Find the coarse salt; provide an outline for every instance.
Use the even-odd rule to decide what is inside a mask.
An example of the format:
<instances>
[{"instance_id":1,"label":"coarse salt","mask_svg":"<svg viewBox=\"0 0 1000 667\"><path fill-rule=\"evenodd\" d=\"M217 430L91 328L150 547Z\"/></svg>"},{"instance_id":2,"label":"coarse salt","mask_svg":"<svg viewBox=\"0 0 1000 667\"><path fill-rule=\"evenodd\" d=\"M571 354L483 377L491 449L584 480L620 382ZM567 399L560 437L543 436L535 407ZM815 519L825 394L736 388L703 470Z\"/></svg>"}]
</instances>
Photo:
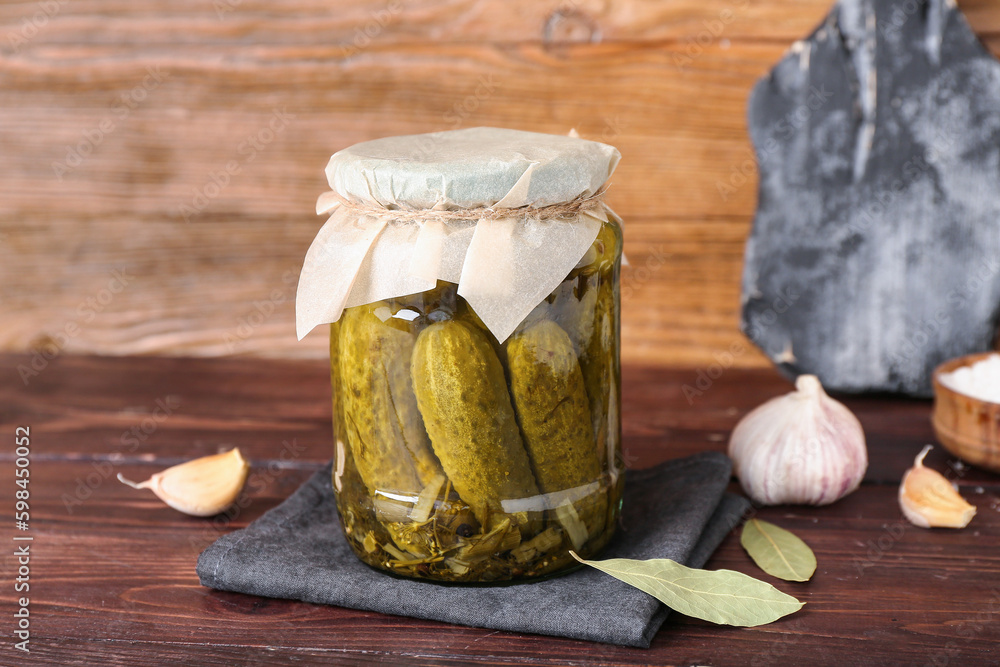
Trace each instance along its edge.
<instances>
[{"instance_id":1,"label":"coarse salt","mask_svg":"<svg viewBox=\"0 0 1000 667\"><path fill-rule=\"evenodd\" d=\"M942 384L957 392L977 399L994 403L1000 403L1000 354L993 354L969 366L965 366L948 373L942 374L939 379Z\"/></svg>"}]
</instances>

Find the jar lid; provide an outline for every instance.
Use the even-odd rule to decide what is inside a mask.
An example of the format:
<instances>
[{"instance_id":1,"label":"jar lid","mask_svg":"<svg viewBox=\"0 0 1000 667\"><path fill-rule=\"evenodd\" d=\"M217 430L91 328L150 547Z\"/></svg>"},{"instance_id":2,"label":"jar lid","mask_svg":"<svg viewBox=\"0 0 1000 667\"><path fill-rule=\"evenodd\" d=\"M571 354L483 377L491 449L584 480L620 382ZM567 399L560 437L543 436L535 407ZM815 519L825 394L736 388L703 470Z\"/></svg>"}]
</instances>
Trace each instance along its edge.
<instances>
[{"instance_id":1,"label":"jar lid","mask_svg":"<svg viewBox=\"0 0 1000 667\"><path fill-rule=\"evenodd\" d=\"M484 127L424 134L388 137L357 144L335 153L327 164L326 175L333 191L349 202L378 206L390 209L453 209L543 207L574 201L597 193L611 175L620 160L620 153L612 146L575 137Z\"/></svg>"}]
</instances>

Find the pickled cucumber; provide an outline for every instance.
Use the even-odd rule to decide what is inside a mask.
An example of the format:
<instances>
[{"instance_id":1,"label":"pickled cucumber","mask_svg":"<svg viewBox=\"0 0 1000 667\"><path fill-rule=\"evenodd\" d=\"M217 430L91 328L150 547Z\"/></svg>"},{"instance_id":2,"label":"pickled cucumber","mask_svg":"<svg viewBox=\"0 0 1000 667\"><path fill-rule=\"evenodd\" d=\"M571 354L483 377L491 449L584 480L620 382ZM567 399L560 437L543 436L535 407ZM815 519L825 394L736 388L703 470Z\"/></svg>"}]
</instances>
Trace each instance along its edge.
<instances>
[{"instance_id":1,"label":"pickled cucumber","mask_svg":"<svg viewBox=\"0 0 1000 667\"><path fill-rule=\"evenodd\" d=\"M595 322L593 332L586 346L581 352L580 359L584 381L590 401L593 426L597 441L597 451L604 469L609 468L608 441L613 437L612 447L617 446L617 425L609 423L609 414L612 410L611 402L617 402L616 369L614 365L615 343L617 336L617 324L612 283L604 280L598 289L593 317ZM613 411L617 414L618 409L616 404Z\"/></svg>"},{"instance_id":2,"label":"pickled cucumber","mask_svg":"<svg viewBox=\"0 0 1000 667\"><path fill-rule=\"evenodd\" d=\"M601 477L601 467L592 424L590 404L578 358L568 334L555 322L544 320L512 336L506 345L513 401L539 488L545 495L565 491L575 510L557 514L578 548L590 536L598 534L604 527L607 505L603 490L597 482ZM587 526L583 536L576 535L568 523L576 523L576 516Z\"/></svg>"},{"instance_id":3,"label":"pickled cucumber","mask_svg":"<svg viewBox=\"0 0 1000 667\"><path fill-rule=\"evenodd\" d=\"M463 321L454 320L431 324L418 335L412 358L413 386L420 411L435 453L462 500L469 505L485 530L493 530L510 516L503 510L503 501L530 498L538 495L538 490L517 424L507 388L503 369L486 336L481 330ZM520 532L526 537L539 531L541 517L526 510L514 513Z\"/></svg>"},{"instance_id":4,"label":"pickled cucumber","mask_svg":"<svg viewBox=\"0 0 1000 667\"><path fill-rule=\"evenodd\" d=\"M374 497L377 491L415 496L443 471L432 450L417 407L408 370L415 340L405 320L390 324L391 309L384 301L348 309L342 317L338 358L342 387L344 428L361 477Z\"/></svg>"},{"instance_id":5,"label":"pickled cucumber","mask_svg":"<svg viewBox=\"0 0 1000 667\"><path fill-rule=\"evenodd\" d=\"M586 266L570 275L549 298L551 316L568 334L579 359L589 401L597 454L603 470L615 470L616 462L612 460L617 449L619 436L617 396L619 371L616 364L618 331L615 292L621 254L621 243L618 225L610 222L603 225L588 254L593 256Z\"/></svg>"},{"instance_id":6,"label":"pickled cucumber","mask_svg":"<svg viewBox=\"0 0 1000 667\"><path fill-rule=\"evenodd\" d=\"M357 544L359 548L366 549L373 542L386 542L391 538L380 523L370 527L366 521L367 508L371 505L370 491L361 478L350 447L344 442L347 438L345 427L344 406L338 366L339 350L339 331L342 320L331 324L331 380L333 399L333 430L335 441L331 480L335 493L337 507L346 536Z\"/></svg>"},{"instance_id":7,"label":"pickled cucumber","mask_svg":"<svg viewBox=\"0 0 1000 667\"><path fill-rule=\"evenodd\" d=\"M335 442L332 476L333 487L338 493L338 503L342 501L347 506L362 502L366 496L367 488L360 477L349 446L346 442L345 420L343 392L339 369L339 333L342 320L331 324L330 336L331 372L331 383L333 403L333 430Z\"/></svg>"}]
</instances>

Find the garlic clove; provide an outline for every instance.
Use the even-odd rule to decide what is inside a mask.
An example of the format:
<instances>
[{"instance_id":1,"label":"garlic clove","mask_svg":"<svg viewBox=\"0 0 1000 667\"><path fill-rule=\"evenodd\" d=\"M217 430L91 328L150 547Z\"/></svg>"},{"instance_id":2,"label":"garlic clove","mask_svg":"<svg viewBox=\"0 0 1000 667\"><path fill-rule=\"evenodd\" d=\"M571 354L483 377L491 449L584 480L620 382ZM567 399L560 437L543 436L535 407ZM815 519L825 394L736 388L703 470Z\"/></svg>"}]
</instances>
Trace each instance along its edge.
<instances>
[{"instance_id":1,"label":"garlic clove","mask_svg":"<svg viewBox=\"0 0 1000 667\"><path fill-rule=\"evenodd\" d=\"M927 453L933 448L928 444L917 456L913 467L904 474L899 490L899 503L905 517L916 526L926 528L936 527L965 528L976 514L976 508L963 499L952 484L942 475L936 471L925 467L923 461Z\"/></svg>"},{"instance_id":2,"label":"garlic clove","mask_svg":"<svg viewBox=\"0 0 1000 667\"><path fill-rule=\"evenodd\" d=\"M227 452L195 459L169 468L153 475L150 479L137 484L118 474L119 481L136 489L149 489L172 508L189 515L203 517L219 514L234 502L243 488L249 471L249 466L237 447Z\"/></svg>"},{"instance_id":3,"label":"garlic clove","mask_svg":"<svg viewBox=\"0 0 1000 667\"><path fill-rule=\"evenodd\" d=\"M800 375L796 381L796 391L771 399L750 412L737 424L730 437L729 454L742 487L752 500L761 505L797 504L825 505L840 499L858 488L867 469L868 460L864 433L860 423L847 407L828 396L814 375Z\"/></svg>"}]
</instances>

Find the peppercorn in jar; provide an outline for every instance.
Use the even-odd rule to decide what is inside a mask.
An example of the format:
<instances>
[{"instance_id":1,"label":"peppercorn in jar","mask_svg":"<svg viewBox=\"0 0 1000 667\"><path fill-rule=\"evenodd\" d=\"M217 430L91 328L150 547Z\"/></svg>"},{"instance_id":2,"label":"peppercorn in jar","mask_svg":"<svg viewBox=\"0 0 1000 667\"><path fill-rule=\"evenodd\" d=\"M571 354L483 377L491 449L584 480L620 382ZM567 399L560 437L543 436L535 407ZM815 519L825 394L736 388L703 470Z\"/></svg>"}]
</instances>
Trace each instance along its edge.
<instances>
[{"instance_id":1,"label":"peppercorn in jar","mask_svg":"<svg viewBox=\"0 0 1000 667\"><path fill-rule=\"evenodd\" d=\"M359 559L372 566L403 576L450 582L498 582L547 576L576 567L570 550L585 558L594 556L612 537L620 510L624 473L620 450L619 281L622 241L620 220L603 202L603 190L620 157L613 147L583 139L490 128L377 139L335 153L326 170L333 191L321 196L316 209L331 216L308 251L296 295L299 338L319 324L329 323L335 450L333 484L344 532Z\"/></svg>"}]
</instances>

